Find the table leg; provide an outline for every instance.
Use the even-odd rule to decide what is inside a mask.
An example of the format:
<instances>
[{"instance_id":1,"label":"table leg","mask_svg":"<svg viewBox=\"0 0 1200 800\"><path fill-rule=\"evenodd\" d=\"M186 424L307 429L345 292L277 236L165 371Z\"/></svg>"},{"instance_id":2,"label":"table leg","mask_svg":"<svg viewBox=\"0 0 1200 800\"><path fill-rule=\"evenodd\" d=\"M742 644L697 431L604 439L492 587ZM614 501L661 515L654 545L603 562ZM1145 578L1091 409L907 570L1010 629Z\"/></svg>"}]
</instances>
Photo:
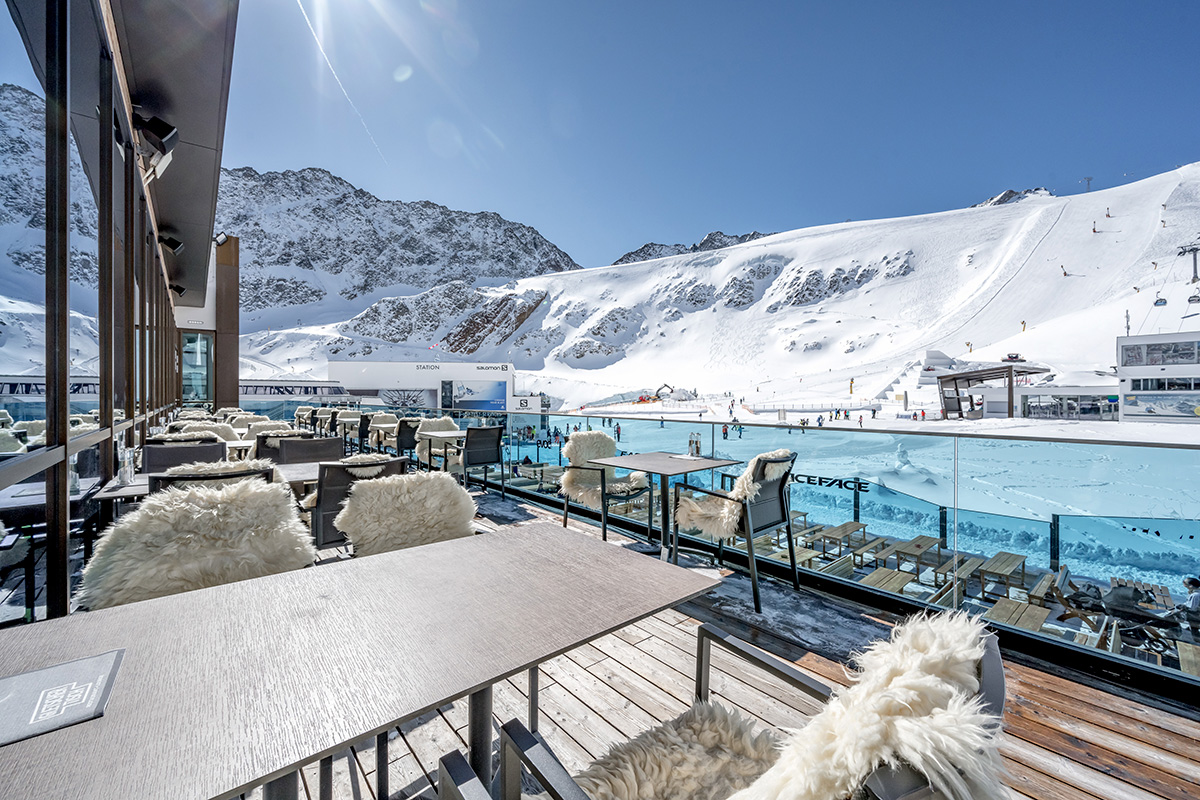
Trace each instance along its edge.
<instances>
[{"instance_id":1,"label":"table leg","mask_svg":"<svg viewBox=\"0 0 1200 800\"><path fill-rule=\"evenodd\" d=\"M667 557L670 557L670 549L671 543L670 534L671 530L670 525L670 511L671 501L668 492L668 488L669 478L665 475L660 475L661 534L660 548L667 548ZM674 546L678 547L677 541Z\"/></svg>"},{"instance_id":2,"label":"table leg","mask_svg":"<svg viewBox=\"0 0 1200 800\"><path fill-rule=\"evenodd\" d=\"M297 800L299 792L299 772L293 772L266 783L263 787L263 800Z\"/></svg>"},{"instance_id":3,"label":"table leg","mask_svg":"<svg viewBox=\"0 0 1200 800\"><path fill-rule=\"evenodd\" d=\"M469 711L468 739L469 751L469 764L486 788L491 785L493 773L492 768L492 723L493 691L490 685L471 694L468 699Z\"/></svg>"}]
</instances>

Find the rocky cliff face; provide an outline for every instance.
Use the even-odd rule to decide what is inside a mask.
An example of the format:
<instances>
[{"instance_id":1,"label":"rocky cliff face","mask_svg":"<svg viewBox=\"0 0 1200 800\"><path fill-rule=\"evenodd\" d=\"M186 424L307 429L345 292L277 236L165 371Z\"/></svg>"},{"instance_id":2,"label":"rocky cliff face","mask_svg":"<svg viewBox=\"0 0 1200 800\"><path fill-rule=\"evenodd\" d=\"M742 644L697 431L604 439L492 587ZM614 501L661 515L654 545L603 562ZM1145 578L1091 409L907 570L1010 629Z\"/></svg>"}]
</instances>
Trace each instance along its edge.
<instances>
[{"instance_id":1,"label":"rocky cliff face","mask_svg":"<svg viewBox=\"0 0 1200 800\"><path fill-rule=\"evenodd\" d=\"M756 231L741 235L729 235L719 231L708 233L699 243L690 245L649 243L620 257L613 265L619 265L684 254L715 250L754 240L772 234L764 234Z\"/></svg>"},{"instance_id":2,"label":"rocky cliff face","mask_svg":"<svg viewBox=\"0 0 1200 800\"><path fill-rule=\"evenodd\" d=\"M290 306L365 306L388 295L411 295L417 291L450 284L501 283L514 279L580 268L568 255L528 226L512 222L492 212L470 213L452 210L432 202L384 201L321 169L261 173L246 167L222 170L217 212L217 228L240 238L241 297L244 314Z\"/></svg>"}]
</instances>

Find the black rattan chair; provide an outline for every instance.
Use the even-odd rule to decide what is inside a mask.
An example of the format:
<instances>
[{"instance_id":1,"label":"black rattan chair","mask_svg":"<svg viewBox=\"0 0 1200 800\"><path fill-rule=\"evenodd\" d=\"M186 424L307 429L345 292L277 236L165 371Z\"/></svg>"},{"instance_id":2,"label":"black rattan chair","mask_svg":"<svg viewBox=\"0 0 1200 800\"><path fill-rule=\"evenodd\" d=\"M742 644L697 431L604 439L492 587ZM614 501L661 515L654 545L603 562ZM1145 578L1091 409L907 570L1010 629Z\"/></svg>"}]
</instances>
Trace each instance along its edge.
<instances>
[{"instance_id":1,"label":"black rattan chair","mask_svg":"<svg viewBox=\"0 0 1200 800\"><path fill-rule=\"evenodd\" d=\"M319 549L337 546L345 543L346 538L332 523L341 510L353 484L358 480L368 479L356 476L353 472L382 466L379 472L372 474L369 478L376 478L407 473L408 458L397 458L373 464L349 465L338 463L321 463L319 473L315 505L311 510L311 527L315 546Z\"/></svg>"},{"instance_id":2,"label":"black rattan chair","mask_svg":"<svg viewBox=\"0 0 1200 800\"><path fill-rule=\"evenodd\" d=\"M164 444L146 444L142 449L142 473L161 473L172 467L193 462L211 462L225 460L227 456L226 442L220 441L215 442Z\"/></svg>"},{"instance_id":3,"label":"black rattan chair","mask_svg":"<svg viewBox=\"0 0 1200 800\"><path fill-rule=\"evenodd\" d=\"M498 466L501 479L501 495L505 498L505 488L506 472L503 456L503 446L502 441L505 426L482 426L467 428L463 445L447 444L446 449L447 457L452 460L448 466L449 471L462 473L464 487L469 486L468 470L482 468L484 472L482 484L485 489L488 475L492 466Z\"/></svg>"},{"instance_id":4,"label":"black rattan chair","mask_svg":"<svg viewBox=\"0 0 1200 800\"><path fill-rule=\"evenodd\" d=\"M284 464L327 461L336 461L343 457L343 445L340 438L286 438L280 440L277 464Z\"/></svg>"}]
</instances>

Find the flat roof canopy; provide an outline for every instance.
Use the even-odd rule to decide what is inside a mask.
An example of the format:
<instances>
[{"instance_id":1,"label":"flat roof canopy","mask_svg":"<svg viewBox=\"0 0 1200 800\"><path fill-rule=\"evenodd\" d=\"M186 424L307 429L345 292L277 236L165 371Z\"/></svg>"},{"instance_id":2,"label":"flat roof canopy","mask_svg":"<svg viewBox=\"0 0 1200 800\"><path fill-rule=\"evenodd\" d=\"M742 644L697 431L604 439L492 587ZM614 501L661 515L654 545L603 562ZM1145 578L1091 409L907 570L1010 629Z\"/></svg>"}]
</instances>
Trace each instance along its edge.
<instances>
[{"instance_id":1,"label":"flat roof canopy","mask_svg":"<svg viewBox=\"0 0 1200 800\"><path fill-rule=\"evenodd\" d=\"M1042 367L1020 366L1016 364L948 374L938 376L939 387L945 384L964 384L968 387L991 380L1007 379L1010 375L1018 376L1049 373L1050 369Z\"/></svg>"},{"instance_id":2,"label":"flat roof canopy","mask_svg":"<svg viewBox=\"0 0 1200 800\"><path fill-rule=\"evenodd\" d=\"M92 163L98 152L97 81L80 78L98 74L101 43L96 32L103 24L108 9L116 35L117 63L123 70L130 101L144 118L156 116L178 128L178 141L172 152L172 163L146 190L161 235L170 236L185 244L178 256L167 252L164 257L170 282L184 287L186 294L174 301L181 306L203 306L211 246L234 45L238 0L71 0L69 13L80 23L86 18L87 24L72 24L70 123L95 194L99 164ZM25 43L32 67L45 89L45 0L6 0ZM120 211L115 215L118 228L122 225ZM93 21L99 8L101 26Z\"/></svg>"}]
</instances>

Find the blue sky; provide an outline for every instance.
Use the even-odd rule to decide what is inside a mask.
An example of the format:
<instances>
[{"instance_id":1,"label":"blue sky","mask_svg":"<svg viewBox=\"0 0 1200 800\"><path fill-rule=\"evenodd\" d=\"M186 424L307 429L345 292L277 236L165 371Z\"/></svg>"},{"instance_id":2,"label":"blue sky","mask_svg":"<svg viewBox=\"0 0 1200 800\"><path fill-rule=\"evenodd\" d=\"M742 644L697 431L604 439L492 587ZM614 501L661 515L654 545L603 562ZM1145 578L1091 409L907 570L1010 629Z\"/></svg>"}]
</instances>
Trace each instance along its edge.
<instances>
[{"instance_id":1,"label":"blue sky","mask_svg":"<svg viewBox=\"0 0 1200 800\"><path fill-rule=\"evenodd\" d=\"M223 163L271 171L318 165L385 199L432 200L460 210L489 210L535 227L584 266L607 263L648 241L692 243L714 228L730 233L788 230L827 222L906 215L964 207L1004 190L1046 186L1059 195L1084 191L1083 176L1094 176L1093 189L1121 184L1200 159L1200 74L1191 37L1200 27L1200 3L1192 2L777 2L510 0L301 0L349 99L320 55L297 0L242 0ZM0 79L26 83L6 25Z\"/></svg>"}]
</instances>

